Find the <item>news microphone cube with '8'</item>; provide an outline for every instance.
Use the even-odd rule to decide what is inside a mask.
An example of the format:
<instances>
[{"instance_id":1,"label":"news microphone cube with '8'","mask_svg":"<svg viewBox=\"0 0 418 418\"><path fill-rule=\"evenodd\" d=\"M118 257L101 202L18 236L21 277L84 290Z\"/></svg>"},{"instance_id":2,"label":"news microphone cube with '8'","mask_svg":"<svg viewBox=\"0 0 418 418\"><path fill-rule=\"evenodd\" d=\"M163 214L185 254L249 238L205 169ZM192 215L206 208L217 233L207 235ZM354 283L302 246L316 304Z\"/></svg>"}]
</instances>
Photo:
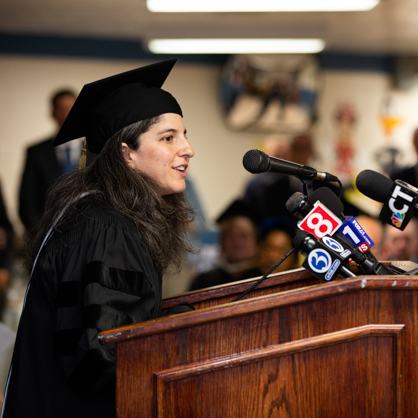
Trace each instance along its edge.
<instances>
[{"instance_id":1,"label":"news microphone cube with '8'","mask_svg":"<svg viewBox=\"0 0 418 418\"><path fill-rule=\"evenodd\" d=\"M326 235L331 235L339 228L342 223L340 219L323 204L318 200L314 205L314 207L308 214L305 218L301 220L298 226L301 230L308 232L313 235L318 239L319 239Z\"/></svg>"}]
</instances>

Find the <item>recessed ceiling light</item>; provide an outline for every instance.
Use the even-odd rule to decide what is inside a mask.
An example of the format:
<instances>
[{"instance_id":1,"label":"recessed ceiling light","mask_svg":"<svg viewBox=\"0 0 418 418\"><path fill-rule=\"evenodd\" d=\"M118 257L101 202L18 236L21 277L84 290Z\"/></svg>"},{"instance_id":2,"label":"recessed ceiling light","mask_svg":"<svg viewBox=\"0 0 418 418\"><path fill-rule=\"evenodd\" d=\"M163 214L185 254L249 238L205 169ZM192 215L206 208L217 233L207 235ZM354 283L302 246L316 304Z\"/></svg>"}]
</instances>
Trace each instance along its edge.
<instances>
[{"instance_id":1,"label":"recessed ceiling light","mask_svg":"<svg viewBox=\"0 0 418 418\"><path fill-rule=\"evenodd\" d=\"M365 11L370 10L378 4L380 0L258 0L254 1L244 0L211 0L207 1L199 0L147 0L147 6L150 11L155 12L298 12L305 11L309 12L320 11L324 12L329 11Z\"/></svg>"},{"instance_id":2,"label":"recessed ceiling light","mask_svg":"<svg viewBox=\"0 0 418 418\"><path fill-rule=\"evenodd\" d=\"M247 53L262 54L291 53L317 53L323 50L325 43L319 39L155 39L148 42L148 46L149 50L154 53L171 54L230 54Z\"/></svg>"}]
</instances>

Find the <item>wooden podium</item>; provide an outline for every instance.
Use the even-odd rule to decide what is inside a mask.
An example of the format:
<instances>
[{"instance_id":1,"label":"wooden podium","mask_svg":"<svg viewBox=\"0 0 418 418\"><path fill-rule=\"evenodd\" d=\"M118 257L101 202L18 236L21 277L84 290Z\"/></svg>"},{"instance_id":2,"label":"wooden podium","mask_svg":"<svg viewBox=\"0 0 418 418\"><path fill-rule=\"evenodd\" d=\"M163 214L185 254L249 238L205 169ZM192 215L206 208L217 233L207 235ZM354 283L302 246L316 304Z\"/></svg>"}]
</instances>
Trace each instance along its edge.
<instances>
[{"instance_id":1,"label":"wooden podium","mask_svg":"<svg viewBox=\"0 0 418 418\"><path fill-rule=\"evenodd\" d=\"M178 418L199 417L245 418L290 417L311 418L418 417L418 276L364 276L323 284L304 270L300 269L270 277L244 299L233 303L228 303L254 283L253 279L190 293L163 301L163 309L184 301L195 304L196 311L103 332L99 338L103 344L117 343L117 417L174 417Z\"/></svg>"}]
</instances>

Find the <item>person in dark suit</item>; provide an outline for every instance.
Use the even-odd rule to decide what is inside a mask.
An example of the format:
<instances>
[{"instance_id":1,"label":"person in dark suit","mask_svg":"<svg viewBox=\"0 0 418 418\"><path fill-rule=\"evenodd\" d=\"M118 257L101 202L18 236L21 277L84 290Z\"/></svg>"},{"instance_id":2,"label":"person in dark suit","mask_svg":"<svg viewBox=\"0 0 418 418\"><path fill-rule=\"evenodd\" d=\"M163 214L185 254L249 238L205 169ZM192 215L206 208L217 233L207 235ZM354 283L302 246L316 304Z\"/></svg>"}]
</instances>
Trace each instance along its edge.
<instances>
[{"instance_id":1,"label":"person in dark suit","mask_svg":"<svg viewBox=\"0 0 418 418\"><path fill-rule=\"evenodd\" d=\"M394 172L390 176L393 181L397 179L402 180L418 188L418 162L414 165ZM418 157L418 128L414 131L412 140L415 151Z\"/></svg>"},{"instance_id":2,"label":"person in dark suit","mask_svg":"<svg viewBox=\"0 0 418 418\"><path fill-rule=\"evenodd\" d=\"M52 144L55 135L35 145L28 147L26 157L26 161L20 187L19 202L19 215L24 226L28 229L32 226L36 219L42 214L44 207L44 200L46 192L58 177L75 168L81 154L81 140L72 141L70 146L62 146L55 150ZM59 90L51 98L52 116L57 125L57 132L59 131L75 101L76 97L75 93L70 90Z\"/></svg>"}]
</instances>

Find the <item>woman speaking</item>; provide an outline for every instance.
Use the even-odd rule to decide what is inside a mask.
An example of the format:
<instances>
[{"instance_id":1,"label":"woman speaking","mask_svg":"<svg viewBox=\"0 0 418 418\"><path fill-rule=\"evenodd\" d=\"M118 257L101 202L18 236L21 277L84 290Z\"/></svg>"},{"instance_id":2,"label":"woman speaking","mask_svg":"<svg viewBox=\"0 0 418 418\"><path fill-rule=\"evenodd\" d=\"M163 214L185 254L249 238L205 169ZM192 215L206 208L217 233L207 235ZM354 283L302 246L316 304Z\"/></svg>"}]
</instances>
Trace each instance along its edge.
<instances>
[{"instance_id":1,"label":"woman speaking","mask_svg":"<svg viewBox=\"0 0 418 418\"><path fill-rule=\"evenodd\" d=\"M85 85L54 142L58 145L85 136L89 150L98 155L91 164L60 180L50 190L44 215L27 237L27 262L32 272L18 331L5 397L2 417L115 417L115 348L100 346L97 337L101 331L168 315L160 310L162 296L162 274L171 265L180 265L182 254L191 250L185 237L186 229L193 219L193 210L186 204L183 194L189 161L195 154L187 139L180 106L171 94L160 88L177 60L170 60L120 74ZM191 311L191 306L184 305L173 308L173 313Z\"/></svg>"}]
</instances>

